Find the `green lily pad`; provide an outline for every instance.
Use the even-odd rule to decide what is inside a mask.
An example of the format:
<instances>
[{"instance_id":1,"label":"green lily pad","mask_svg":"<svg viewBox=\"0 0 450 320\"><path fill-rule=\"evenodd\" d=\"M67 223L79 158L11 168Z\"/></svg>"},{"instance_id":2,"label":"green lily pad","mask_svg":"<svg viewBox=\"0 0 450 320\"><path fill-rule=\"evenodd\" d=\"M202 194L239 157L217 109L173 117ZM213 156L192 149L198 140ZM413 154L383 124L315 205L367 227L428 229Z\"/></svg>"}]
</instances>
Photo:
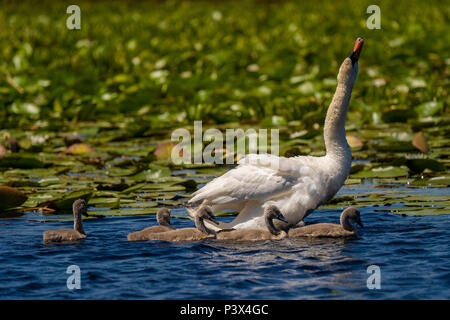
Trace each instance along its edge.
<instances>
[{"instance_id":1,"label":"green lily pad","mask_svg":"<svg viewBox=\"0 0 450 320\"><path fill-rule=\"evenodd\" d=\"M115 209L120 208L120 204L121 204L120 198L95 198L89 200L89 204L90 206L101 207L107 207L111 209Z\"/></svg>"},{"instance_id":2,"label":"green lily pad","mask_svg":"<svg viewBox=\"0 0 450 320\"><path fill-rule=\"evenodd\" d=\"M27 196L21 191L17 189L11 187L5 186L0 186L0 211L11 208L17 207L24 203L27 199Z\"/></svg>"},{"instance_id":3,"label":"green lily pad","mask_svg":"<svg viewBox=\"0 0 450 320\"><path fill-rule=\"evenodd\" d=\"M443 215L450 214L450 209L432 208L427 209L419 208L407 208L413 210L399 210L391 212L389 213L396 214L405 214L409 216L426 216Z\"/></svg>"},{"instance_id":4,"label":"green lily pad","mask_svg":"<svg viewBox=\"0 0 450 320\"><path fill-rule=\"evenodd\" d=\"M0 167L15 168L29 169L32 168L42 168L46 165L41 161L35 158L8 155L1 158L0 159Z\"/></svg>"},{"instance_id":5,"label":"green lily pad","mask_svg":"<svg viewBox=\"0 0 450 320\"><path fill-rule=\"evenodd\" d=\"M125 209L104 210L95 211L89 212L89 215L96 216L127 216L146 215L153 215L157 213L158 209L159 208L144 208L140 209L130 208L123 208Z\"/></svg>"},{"instance_id":6,"label":"green lily pad","mask_svg":"<svg viewBox=\"0 0 450 320\"><path fill-rule=\"evenodd\" d=\"M411 159L413 160L408 160L407 159L406 164L410 170L416 173L420 173L424 171L425 169L429 169L433 171L444 171L445 169L444 165L439 162L439 161L432 159Z\"/></svg>"},{"instance_id":7,"label":"green lily pad","mask_svg":"<svg viewBox=\"0 0 450 320\"><path fill-rule=\"evenodd\" d=\"M87 203L94 192L91 190L80 190L71 192L53 200L47 201L38 205L40 207L46 207L66 211L71 211L72 209L73 202L78 199L84 199Z\"/></svg>"},{"instance_id":8,"label":"green lily pad","mask_svg":"<svg viewBox=\"0 0 450 320\"><path fill-rule=\"evenodd\" d=\"M171 175L171 173L170 169L163 167L152 167L151 169L145 170L129 178L138 181L150 181L164 177L167 177Z\"/></svg>"},{"instance_id":9,"label":"green lily pad","mask_svg":"<svg viewBox=\"0 0 450 320\"><path fill-rule=\"evenodd\" d=\"M415 109L417 113L424 117L427 117L432 116L439 112L443 107L443 102L430 101L421 104L415 107Z\"/></svg>"},{"instance_id":10,"label":"green lily pad","mask_svg":"<svg viewBox=\"0 0 450 320\"><path fill-rule=\"evenodd\" d=\"M400 167L390 166L386 167L381 167L373 168L370 170L363 170L358 172L351 176L353 178L378 178L393 177L391 178L398 177L402 177L407 176L408 170Z\"/></svg>"}]
</instances>

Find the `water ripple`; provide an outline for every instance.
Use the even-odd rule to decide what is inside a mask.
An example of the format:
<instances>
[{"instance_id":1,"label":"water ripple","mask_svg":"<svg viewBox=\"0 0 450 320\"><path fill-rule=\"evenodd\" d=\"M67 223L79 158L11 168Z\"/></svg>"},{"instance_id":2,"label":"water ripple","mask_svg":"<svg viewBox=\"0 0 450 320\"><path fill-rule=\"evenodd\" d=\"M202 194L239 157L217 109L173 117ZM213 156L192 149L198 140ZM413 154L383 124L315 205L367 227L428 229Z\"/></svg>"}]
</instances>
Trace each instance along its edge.
<instances>
[{"instance_id":1,"label":"water ripple","mask_svg":"<svg viewBox=\"0 0 450 320\"><path fill-rule=\"evenodd\" d=\"M155 217L125 217L86 221L85 226L88 236L82 243L42 245L42 232L48 229L72 226L70 222L46 223L25 223L27 216L11 219L1 227L0 245L0 299L324 299L450 299L449 216L415 217L401 217L373 211L374 208L363 208L361 212L365 227L357 240L309 240L293 239L241 244L209 240L194 243L174 244L167 242L150 242L128 243L125 236L129 233L155 223ZM381 267L382 274L382 290L369 290L366 285L367 275L366 268L373 263ZM77 264L81 268L82 290L67 290L67 266ZM309 217L311 223L322 221L337 222L339 211L327 210ZM191 226L191 221L183 219L173 219L176 228Z\"/></svg>"}]
</instances>

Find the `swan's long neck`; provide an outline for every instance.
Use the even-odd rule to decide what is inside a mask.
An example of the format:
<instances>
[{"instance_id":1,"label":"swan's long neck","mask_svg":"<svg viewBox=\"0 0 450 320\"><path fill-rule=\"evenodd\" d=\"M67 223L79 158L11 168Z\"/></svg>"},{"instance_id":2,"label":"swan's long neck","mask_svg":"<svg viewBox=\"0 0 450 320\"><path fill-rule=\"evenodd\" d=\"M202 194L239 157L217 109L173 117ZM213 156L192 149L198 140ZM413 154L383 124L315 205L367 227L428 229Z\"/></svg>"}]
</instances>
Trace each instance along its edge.
<instances>
[{"instance_id":1,"label":"swan's long neck","mask_svg":"<svg viewBox=\"0 0 450 320\"><path fill-rule=\"evenodd\" d=\"M82 234L85 234L85 232L83 228L82 221L82 217L80 212L75 212L74 215L74 230L75 230Z\"/></svg>"},{"instance_id":2,"label":"swan's long neck","mask_svg":"<svg viewBox=\"0 0 450 320\"><path fill-rule=\"evenodd\" d=\"M200 231L206 234L209 234L216 235L216 233L214 230L207 228L205 224L204 223L203 218L196 216L194 221L195 223L196 228Z\"/></svg>"},{"instance_id":3,"label":"swan's long neck","mask_svg":"<svg viewBox=\"0 0 450 320\"><path fill-rule=\"evenodd\" d=\"M350 218L345 212L341 214L340 220L341 226L342 226L344 230L350 231L354 231L354 228L350 222Z\"/></svg>"},{"instance_id":4,"label":"swan's long neck","mask_svg":"<svg viewBox=\"0 0 450 320\"><path fill-rule=\"evenodd\" d=\"M280 230L276 228L273 222L273 218L265 216L265 222L268 229L271 234L275 235L279 235L280 231Z\"/></svg>"},{"instance_id":5,"label":"swan's long neck","mask_svg":"<svg viewBox=\"0 0 450 320\"><path fill-rule=\"evenodd\" d=\"M351 152L346 139L345 128L345 121L353 86L353 82L350 81L346 82L339 82L332 100L327 112L324 128L324 137L327 155L340 161L347 161L351 160Z\"/></svg>"}]
</instances>

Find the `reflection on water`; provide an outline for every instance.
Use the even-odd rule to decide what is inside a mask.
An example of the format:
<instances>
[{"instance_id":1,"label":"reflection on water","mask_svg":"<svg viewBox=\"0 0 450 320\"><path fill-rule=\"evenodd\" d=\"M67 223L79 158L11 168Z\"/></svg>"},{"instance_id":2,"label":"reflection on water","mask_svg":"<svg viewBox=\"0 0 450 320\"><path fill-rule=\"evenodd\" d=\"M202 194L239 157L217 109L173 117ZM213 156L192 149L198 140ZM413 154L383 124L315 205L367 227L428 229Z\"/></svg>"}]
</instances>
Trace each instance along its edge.
<instances>
[{"instance_id":1,"label":"reflection on water","mask_svg":"<svg viewBox=\"0 0 450 320\"><path fill-rule=\"evenodd\" d=\"M404 299L450 299L450 258L448 249L450 220L448 215L424 217L403 217L375 211L370 207L360 210L365 227L357 240L321 239L310 240L294 239L248 243L218 242L214 240L193 243L175 244L164 242L142 242L130 243L125 239L128 233L155 224L155 216L90 219L85 222L85 229L89 237L79 244L64 244L42 245L42 232L48 229L72 226L72 222L27 223L36 218L36 213L30 213L20 217L2 220L0 239L0 264L2 268L0 275L0 298L37 299L238 299ZM82 290L69 291L66 286L66 267L74 263L81 268ZM380 266L382 274L382 290L369 290L366 285L367 267L372 264ZM309 222L338 222L339 210L320 210L308 218ZM192 222L187 219L172 219L176 228L192 226ZM184 210L174 210L174 215L182 215ZM222 217L226 221L233 217Z\"/></svg>"}]
</instances>

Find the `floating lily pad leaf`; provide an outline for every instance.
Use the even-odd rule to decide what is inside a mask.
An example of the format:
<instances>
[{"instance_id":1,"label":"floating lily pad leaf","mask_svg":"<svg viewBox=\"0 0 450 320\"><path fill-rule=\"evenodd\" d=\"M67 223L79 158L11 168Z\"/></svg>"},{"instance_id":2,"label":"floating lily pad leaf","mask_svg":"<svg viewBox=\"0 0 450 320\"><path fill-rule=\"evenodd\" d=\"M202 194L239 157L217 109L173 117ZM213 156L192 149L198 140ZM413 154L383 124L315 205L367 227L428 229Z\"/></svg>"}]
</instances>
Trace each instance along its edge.
<instances>
[{"instance_id":1,"label":"floating lily pad leaf","mask_svg":"<svg viewBox=\"0 0 450 320\"><path fill-rule=\"evenodd\" d=\"M190 191L198 189L197 188L197 183L196 181L192 179L187 179L189 180L185 180L175 183L175 185L181 185L185 187L186 191Z\"/></svg>"},{"instance_id":2,"label":"floating lily pad leaf","mask_svg":"<svg viewBox=\"0 0 450 320\"><path fill-rule=\"evenodd\" d=\"M48 201L45 202L38 205L40 207L47 207L59 210L67 211L71 211L72 209L73 202L78 199L84 199L87 203L92 196L94 192L91 190L79 190L77 191L71 192L62 196L62 197Z\"/></svg>"},{"instance_id":3,"label":"floating lily pad leaf","mask_svg":"<svg viewBox=\"0 0 450 320\"><path fill-rule=\"evenodd\" d=\"M29 138L24 138L17 141L21 149L27 150L31 149L33 145L31 139Z\"/></svg>"},{"instance_id":4,"label":"floating lily pad leaf","mask_svg":"<svg viewBox=\"0 0 450 320\"><path fill-rule=\"evenodd\" d=\"M95 157L97 158L92 158L80 159L78 160L87 165L93 165L97 167L98 168L103 168L105 165L105 161L99 157Z\"/></svg>"},{"instance_id":5,"label":"floating lily pad leaf","mask_svg":"<svg viewBox=\"0 0 450 320\"><path fill-rule=\"evenodd\" d=\"M64 152L64 153L68 154L77 155L81 155L85 154L94 153L96 152L92 147L87 144L83 143L77 143L68 147Z\"/></svg>"},{"instance_id":6,"label":"floating lily pad leaf","mask_svg":"<svg viewBox=\"0 0 450 320\"><path fill-rule=\"evenodd\" d=\"M95 194L95 198L90 200L91 201L95 199L96 198L113 198L122 197L126 197L126 195L120 194L119 196L119 192L109 191L96 191Z\"/></svg>"},{"instance_id":7,"label":"floating lily pad leaf","mask_svg":"<svg viewBox=\"0 0 450 320\"><path fill-rule=\"evenodd\" d=\"M417 113L414 110L406 108L393 108L386 111L382 114L382 120L387 123L398 122L402 122L402 123L406 122L410 119L413 119L417 117Z\"/></svg>"},{"instance_id":8,"label":"floating lily pad leaf","mask_svg":"<svg viewBox=\"0 0 450 320\"><path fill-rule=\"evenodd\" d=\"M435 185L450 186L450 177L446 176L448 177L442 176L444 177L435 177L431 178L426 182L431 185Z\"/></svg>"},{"instance_id":9,"label":"floating lily pad leaf","mask_svg":"<svg viewBox=\"0 0 450 320\"><path fill-rule=\"evenodd\" d=\"M28 180L14 180L8 182L8 186L18 188L34 187L38 187L41 185L37 182L36 182Z\"/></svg>"},{"instance_id":10,"label":"floating lily pad leaf","mask_svg":"<svg viewBox=\"0 0 450 320\"><path fill-rule=\"evenodd\" d=\"M415 111L422 116L425 117L433 116L434 115L441 111L443 107L443 103L442 101L438 102L434 101L430 101L421 104L415 107Z\"/></svg>"},{"instance_id":11,"label":"floating lily pad leaf","mask_svg":"<svg viewBox=\"0 0 450 320\"><path fill-rule=\"evenodd\" d=\"M206 170L214 171L216 172L220 172L220 170L226 170L224 169L217 168L217 165L213 163L192 163L190 164L184 164L183 167L187 169L199 169L197 170L203 172Z\"/></svg>"},{"instance_id":12,"label":"floating lily pad leaf","mask_svg":"<svg viewBox=\"0 0 450 320\"><path fill-rule=\"evenodd\" d=\"M107 173L109 176L116 177L122 177L129 176L135 173L136 172L136 168L120 168L114 167L109 169L108 169Z\"/></svg>"},{"instance_id":13,"label":"floating lily pad leaf","mask_svg":"<svg viewBox=\"0 0 450 320\"><path fill-rule=\"evenodd\" d=\"M418 178L420 179L416 179L409 183L413 186L427 186L428 184L428 180L430 179L424 178Z\"/></svg>"},{"instance_id":14,"label":"floating lily pad leaf","mask_svg":"<svg viewBox=\"0 0 450 320\"><path fill-rule=\"evenodd\" d=\"M10 208L18 207L22 204L27 200L27 196L21 191L17 189L11 187L5 186L0 186L0 211Z\"/></svg>"},{"instance_id":15,"label":"floating lily pad leaf","mask_svg":"<svg viewBox=\"0 0 450 320\"><path fill-rule=\"evenodd\" d=\"M158 193L160 192L156 192L152 193L146 193L140 194L140 198L145 199L159 200L163 200L167 199L168 200L172 199L177 198L177 195L173 193L166 192Z\"/></svg>"},{"instance_id":16,"label":"floating lily pad leaf","mask_svg":"<svg viewBox=\"0 0 450 320\"><path fill-rule=\"evenodd\" d=\"M413 138L412 143L414 146L422 152L426 154L430 153L429 152L428 146L424 135L423 132L418 132Z\"/></svg>"},{"instance_id":17,"label":"floating lily pad leaf","mask_svg":"<svg viewBox=\"0 0 450 320\"><path fill-rule=\"evenodd\" d=\"M387 166L389 167L380 167L374 168L370 170L366 170L360 171L353 175L352 174L352 178L375 178L396 177L402 177L407 176L408 170L403 168L391 166Z\"/></svg>"},{"instance_id":18,"label":"floating lily pad leaf","mask_svg":"<svg viewBox=\"0 0 450 320\"><path fill-rule=\"evenodd\" d=\"M366 166L363 164L354 164L356 165L352 165L350 170L350 174L352 175L358 172L363 170Z\"/></svg>"},{"instance_id":19,"label":"floating lily pad leaf","mask_svg":"<svg viewBox=\"0 0 450 320\"><path fill-rule=\"evenodd\" d=\"M425 169L429 169L433 171L445 171L445 166L436 160L432 159L412 159L406 161L406 164L410 170L416 173L420 173L424 171Z\"/></svg>"},{"instance_id":20,"label":"floating lily pad leaf","mask_svg":"<svg viewBox=\"0 0 450 320\"><path fill-rule=\"evenodd\" d=\"M47 178L44 178L38 181L38 185L41 187L46 187L57 184L61 183L61 179L57 177L51 177Z\"/></svg>"},{"instance_id":21,"label":"floating lily pad leaf","mask_svg":"<svg viewBox=\"0 0 450 320\"><path fill-rule=\"evenodd\" d=\"M41 161L35 158L28 157L24 157L13 155L15 156L6 156L2 158L0 158L0 167L15 168L27 169L38 168L42 168L46 165Z\"/></svg>"},{"instance_id":22,"label":"floating lily pad leaf","mask_svg":"<svg viewBox=\"0 0 450 320\"><path fill-rule=\"evenodd\" d=\"M179 191L183 191L186 189L185 187L181 185L155 184L146 184L143 188L143 190L159 190L168 192Z\"/></svg>"},{"instance_id":23,"label":"floating lily pad leaf","mask_svg":"<svg viewBox=\"0 0 450 320\"><path fill-rule=\"evenodd\" d=\"M347 180L346 178L345 185L350 185L359 184L361 183L361 179L348 178Z\"/></svg>"},{"instance_id":24,"label":"floating lily pad leaf","mask_svg":"<svg viewBox=\"0 0 450 320\"><path fill-rule=\"evenodd\" d=\"M428 216L441 215L450 214L450 209L434 208L428 208L418 207L414 208L408 207L404 207L402 208L395 208L395 210L389 212L389 213L394 214L404 214L410 216Z\"/></svg>"},{"instance_id":25,"label":"floating lily pad leaf","mask_svg":"<svg viewBox=\"0 0 450 320\"><path fill-rule=\"evenodd\" d=\"M154 152L154 154L157 158L158 159L171 159L172 155L172 149L177 145L173 142L162 142L164 143L159 144ZM179 155L182 156L182 153Z\"/></svg>"},{"instance_id":26,"label":"floating lily pad leaf","mask_svg":"<svg viewBox=\"0 0 450 320\"><path fill-rule=\"evenodd\" d=\"M182 201L165 200L161 200L157 202L157 203L163 206L184 206L186 203Z\"/></svg>"},{"instance_id":27,"label":"floating lily pad leaf","mask_svg":"<svg viewBox=\"0 0 450 320\"><path fill-rule=\"evenodd\" d=\"M169 168L152 166L150 169L142 171L139 173L131 177L130 178L137 181L150 181L158 179L164 177L168 177L171 175L171 171Z\"/></svg>"},{"instance_id":28,"label":"floating lily pad leaf","mask_svg":"<svg viewBox=\"0 0 450 320\"><path fill-rule=\"evenodd\" d=\"M450 209L442 209L439 208L435 209L428 209L412 212L408 213L408 215L417 216L424 216L439 215L443 215L450 214Z\"/></svg>"},{"instance_id":29,"label":"floating lily pad leaf","mask_svg":"<svg viewBox=\"0 0 450 320\"><path fill-rule=\"evenodd\" d=\"M101 182L100 182L96 189L98 190L113 191L122 191L130 187L130 185L122 182L121 183L113 184L104 184Z\"/></svg>"},{"instance_id":30,"label":"floating lily pad leaf","mask_svg":"<svg viewBox=\"0 0 450 320\"><path fill-rule=\"evenodd\" d=\"M354 199L354 197L350 196L339 196L341 197L336 197L328 201L327 204L335 204L345 202L353 201Z\"/></svg>"},{"instance_id":31,"label":"floating lily pad leaf","mask_svg":"<svg viewBox=\"0 0 450 320\"><path fill-rule=\"evenodd\" d=\"M353 149L355 149L362 148L364 145L363 141L359 138L355 136L351 135L347 135L346 137L348 145Z\"/></svg>"},{"instance_id":32,"label":"floating lily pad leaf","mask_svg":"<svg viewBox=\"0 0 450 320\"><path fill-rule=\"evenodd\" d=\"M158 204L158 202L154 201L140 201L138 202L134 201L121 206L123 207L121 208L147 208L156 207Z\"/></svg>"},{"instance_id":33,"label":"floating lily pad leaf","mask_svg":"<svg viewBox=\"0 0 450 320\"><path fill-rule=\"evenodd\" d=\"M404 205L408 207L414 207L433 208L443 208L450 207L450 202L435 202L437 201L429 202L412 201L410 202L405 202Z\"/></svg>"},{"instance_id":34,"label":"floating lily pad leaf","mask_svg":"<svg viewBox=\"0 0 450 320\"><path fill-rule=\"evenodd\" d=\"M450 199L450 195L411 195L406 198L409 201L430 202L439 201L449 201Z\"/></svg>"},{"instance_id":35,"label":"floating lily pad leaf","mask_svg":"<svg viewBox=\"0 0 450 320\"><path fill-rule=\"evenodd\" d=\"M126 194L140 190L145 186L145 183L138 183L140 184L136 184L120 192Z\"/></svg>"},{"instance_id":36,"label":"floating lily pad leaf","mask_svg":"<svg viewBox=\"0 0 450 320\"><path fill-rule=\"evenodd\" d=\"M159 208L145 208L141 209L129 208L121 208L123 209L106 210L102 210L89 212L89 214L95 217L96 215L107 216L127 216L146 215L153 215L157 213L158 209Z\"/></svg>"},{"instance_id":37,"label":"floating lily pad leaf","mask_svg":"<svg viewBox=\"0 0 450 320\"><path fill-rule=\"evenodd\" d=\"M95 198L90 200L89 203L90 206L101 207L106 207L112 209L118 209L120 206L121 202L119 197L117 198Z\"/></svg>"},{"instance_id":38,"label":"floating lily pad leaf","mask_svg":"<svg viewBox=\"0 0 450 320\"><path fill-rule=\"evenodd\" d=\"M388 143L371 144L370 147L374 149L379 152L387 152L398 153L409 152L413 152L417 150L412 144L399 141L395 142L391 141Z\"/></svg>"}]
</instances>

